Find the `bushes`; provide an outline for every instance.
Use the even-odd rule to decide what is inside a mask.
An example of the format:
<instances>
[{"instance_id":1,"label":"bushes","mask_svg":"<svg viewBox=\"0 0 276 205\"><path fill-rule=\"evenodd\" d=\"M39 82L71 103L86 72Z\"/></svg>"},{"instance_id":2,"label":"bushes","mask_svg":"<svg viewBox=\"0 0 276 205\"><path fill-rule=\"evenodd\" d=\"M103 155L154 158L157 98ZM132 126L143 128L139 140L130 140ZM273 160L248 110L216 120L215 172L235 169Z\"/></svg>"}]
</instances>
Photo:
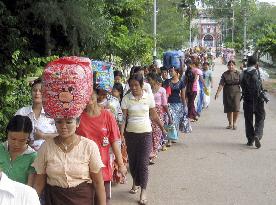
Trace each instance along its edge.
<instances>
[{"instance_id":1,"label":"bushes","mask_svg":"<svg viewBox=\"0 0 276 205\"><path fill-rule=\"evenodd\" d=\"M6 134L5 132L6 126L8 122L18 109L31 103L31 99L30 88L28 82L26 78L18 80L10 78L9 77L4 75L0 75L0 91L1 89L0 104L1 109L0 112L0 141L1 141L5 140Z\"/></svg>"},{"instance_id":2,"label":"bushes","mask_svg":"<svg viewBox=\"0 0 276 205\"><path fill-rule=\"evenodd\" d=\"M8 122L18 109L24 106L31 105L31 90L29 84L30 79L26 77L31 77L29 76L37 77L41 75L43 71L44 66L49 62L59 57L58 56L54 56L38 58L33 58L28 60L24 60L24 56L17 50L12 54L11 59L12 63L5 67L9 72L4 74L0 74L0 88L1 92L0 99L0 108L1 106L0 115L0 141L4 141L6 137L5 130Z\"/></svg>"}]
</instances>

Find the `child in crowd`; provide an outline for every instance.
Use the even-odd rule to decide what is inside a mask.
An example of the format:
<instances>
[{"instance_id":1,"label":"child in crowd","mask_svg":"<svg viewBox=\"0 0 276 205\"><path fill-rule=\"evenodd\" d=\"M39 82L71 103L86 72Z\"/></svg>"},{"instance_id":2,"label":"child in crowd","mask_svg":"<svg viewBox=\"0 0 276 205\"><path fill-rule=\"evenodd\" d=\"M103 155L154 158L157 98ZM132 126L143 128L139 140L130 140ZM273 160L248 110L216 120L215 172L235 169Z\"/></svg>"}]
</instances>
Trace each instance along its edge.
<instances>
[{"instance_id":1,"label":"child in crowd","mask_svg":"<svg viewBox=\"0 0 276 205\"><path fill-rule=\"evenodd\" d=\"M209 64L210 63L206 62L204 63L203 64L203 78L205 82L206 87L204 88L205 90L204 96L203 105L204 108L208 108L209 104L210 104L210 100L211 90L213 86L213 81L212 72L209 68Z\"/></svg>"},{"instance_id":2,"label":"child in crowd","mask_svg":"<svg viewBox=\"0 0 276 205\"><path fill-rule=\"evenodd\" d=\"M120 83L122 85L123 89L125 88L125 84L123 82L123 75L121 71L117 70L115 70L114 73L114 83Z\"/></svg>"},{"instance_id":3,"label":"child in crowd","mask_svg":"<svg viewBox=\"0 0 276 205\"><path fill-rule=\"evenodd\" d=\"M123 97L123 87L121 83L114 83L112 91L112 96L118 99L119 101L120 103Z\"/></svg>"}]
</instances>

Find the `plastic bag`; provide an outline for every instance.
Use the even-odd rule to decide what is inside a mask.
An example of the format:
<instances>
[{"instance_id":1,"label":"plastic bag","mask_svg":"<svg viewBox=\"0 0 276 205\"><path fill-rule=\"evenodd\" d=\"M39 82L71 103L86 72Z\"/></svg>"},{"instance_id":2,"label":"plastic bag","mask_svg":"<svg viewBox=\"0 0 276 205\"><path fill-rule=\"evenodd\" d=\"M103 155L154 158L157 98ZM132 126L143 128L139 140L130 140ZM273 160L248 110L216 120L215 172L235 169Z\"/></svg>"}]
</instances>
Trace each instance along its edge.
<instances>
[{"instance_id":1,"label":"plastic bag","mask_svg":"<svg viewBox=\"0 0 276 205\"><path fill-rule=\"evenodd\" d=\"M172 125L164 125L165 130L167 131L167 135L169 140L174 140L172 141L178 140L178 135L175 125L171 124Z\"/></svg>"}]
</instances>

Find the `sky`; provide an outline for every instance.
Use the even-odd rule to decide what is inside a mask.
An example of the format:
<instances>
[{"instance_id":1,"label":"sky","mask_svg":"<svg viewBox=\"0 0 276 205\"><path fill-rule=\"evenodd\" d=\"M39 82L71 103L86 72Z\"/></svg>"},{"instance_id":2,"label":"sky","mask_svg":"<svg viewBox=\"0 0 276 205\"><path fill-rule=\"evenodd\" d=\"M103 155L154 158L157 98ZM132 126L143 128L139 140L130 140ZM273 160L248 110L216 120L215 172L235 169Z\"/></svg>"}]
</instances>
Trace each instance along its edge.
<instances>
[{"instance_id":1,"label":"sky","mask_svg":"<svg viewBox=\"0 0 276 205\"><path fill-rule=\"evenodd\" d=\"M276 0L257 0L260 2L267 2L272 4L276 6Z\"/></svg>"}]
</instances>

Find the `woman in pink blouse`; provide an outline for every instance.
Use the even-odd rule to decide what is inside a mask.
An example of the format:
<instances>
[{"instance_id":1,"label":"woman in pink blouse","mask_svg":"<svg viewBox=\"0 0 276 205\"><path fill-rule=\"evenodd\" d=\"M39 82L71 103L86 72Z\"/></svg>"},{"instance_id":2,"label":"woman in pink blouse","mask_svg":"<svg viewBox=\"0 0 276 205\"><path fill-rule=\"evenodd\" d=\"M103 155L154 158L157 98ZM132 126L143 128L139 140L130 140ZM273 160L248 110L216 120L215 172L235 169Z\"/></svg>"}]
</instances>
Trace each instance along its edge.
<instances>
[{"instance_id":1,"label":"woman in pink blouse","mask_svg":"<svg viewBox=\"0 0 276 205\"><path fill-rule=\"evenodd\" d=\"M156 107L155 108L158 115L161 121L164 123L165 119L165 115L166 113L168 117L169 115L169 124L171 124L172 120L168 110L166 91L161 85L162 81L161 77L159 76L155 73L149 73L147 77L148 81L151 86L154 96L155 103ZM153 143L152 152L150 156L150 163L153 164L154 162L154 158L156 158L158 153L158 149L161 145L165 150L165 142L164 136L161 130L158 125L154 122L152 122L152 126L153 130L152 133L152 137Z\"/></svg>"}]
</instances>

